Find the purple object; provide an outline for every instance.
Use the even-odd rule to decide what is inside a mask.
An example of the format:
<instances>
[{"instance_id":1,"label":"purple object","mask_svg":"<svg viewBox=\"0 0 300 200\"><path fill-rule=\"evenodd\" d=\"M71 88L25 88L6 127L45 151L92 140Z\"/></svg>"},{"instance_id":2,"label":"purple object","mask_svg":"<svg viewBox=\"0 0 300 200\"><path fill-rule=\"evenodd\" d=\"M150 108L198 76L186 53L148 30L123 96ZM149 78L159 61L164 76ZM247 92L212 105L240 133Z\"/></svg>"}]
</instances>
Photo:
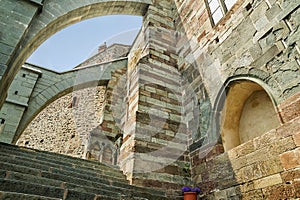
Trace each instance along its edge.
<instances>
[{"instance_id":1,"label":"purple object","mask_svg":"<svg viewBox=\"0 0 300 200\"><path fill-rule=\"evenodd\" d=\"M200 193L200 189L196 187L197 188L194 188L190 191Z\"/></svg>"},{"instance_id":2,"label":"purple object","mask_svg":"<svg viewBox=\"0 0 300 200\"><path fill-rule=\"evenodd\" d=\"M198 187L194 188L188 187L189 186L185 186L181 189L183 193L184 192L196 192L197 194L200 193L200 189Z\"/></svg>"},{"instance_id":3,"label":"purple object","mask_svg":"<svg viewBox=\"0 0 300 200\"><path fill-rule=\"evenodd\" d=\"M182 188L182 192L190 192L192 189L189 187L185 186Z\"/></svg>"}]
</instances>

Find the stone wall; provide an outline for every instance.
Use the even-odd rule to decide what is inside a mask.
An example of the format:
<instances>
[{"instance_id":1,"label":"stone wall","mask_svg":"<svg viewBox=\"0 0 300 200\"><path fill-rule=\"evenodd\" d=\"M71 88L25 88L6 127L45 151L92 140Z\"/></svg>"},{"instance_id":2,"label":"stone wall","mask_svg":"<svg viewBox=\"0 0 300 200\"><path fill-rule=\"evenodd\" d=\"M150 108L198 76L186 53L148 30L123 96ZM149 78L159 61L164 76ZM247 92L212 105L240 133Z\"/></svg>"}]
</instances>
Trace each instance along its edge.
<instances>
[{"instance_id":1,"label":"stone wall","mask_svg":"<svg viewBox=\"0 0 300 200\"><path fill-rule=\"evenodd\" d=\"M111 61L115 59L123 57L127 57L127 55L131 47L132 46L120 44L112 44L111 46L107 47L105 43L102 47L101 45L102 48L99 47L98 53L85 61L79 65L74 68L84 67L87 66Z\"/></svg>"},{"instance_id":2,"label":"stone wall","mask_svg":"<svg viewBox=\"0 0 300 200\"><path fill-rule=\"evenodd\" d=\"M299 67L299 1L243 1L239 0L221 21L214 26L210 23L209 14L204 1L176 0L176 5L180 15L176 21L179 32L184 35L179 57L187 58L179 67L182 73L189 81L190 88L196 93L199 100L199 106L192 104L194 108L199 108L201 114L193 117L199 117L198 126L198 131L192 133L190 149L193 182L202 189L202 196L206 199L270 199L299 198L299 145L297 141L299 130ZM226 93L229 88L229 83L246 80L256 82L267 92L273 103L274 110L281 124L276 128L267 132L228 151L224 152L221 134L220 125L224 103L227 98ZM189 125L195 125L190 120Z\"/></svg>"},{"instance_id":3,"label":"stone wall","mask_svg":"<svg viewBox=\"0 0 300 200\"><path fill-rule=\"evenodd\" d=\"M18 126L21 122L22 117L24 113L28 107L28 102L31 97L37 82L41 74L41 71L37 69L34 69L28 66L24 66L19 72L12 83L8 92L8 95L5 102L0 110L0 118L2 121L2 129L0 132L0 141L4 142L9 143L13 142L13 139L17 131Z\"/></svg>"},{"instance_id":4,"label":"stone wall","mask_svg":"<svg viewBox=\"0 0 300 200\"><path fill-rule=\"evenodd\" d=\"M112 112L107 110L111 103L112 93L116 84L121 84L114 80L111 80L108 85L108 90L104 87L96 87L75 91L65 96L60 98L48 106L33 120L22 134L17 144L38 149L79 157L99 160L111 164L116 164L112 157L113 152L116 150L114 143L94 138L100 124L107 124L106 118L112 118ZM123 57L128 54L130 46L119 44L114 44L110 46L103 48L95 55L75 68L79 68L110 61L119 58ZM113 73L113 79L124 74L124 69ZM109 134L107 131L107 137L114 137L112 134L118 135L117 130ZM105 106L104 102L106 97L111 101ZM105 116L103 116L103 108L106 107L105 112ZM43 73L45 79L50 76ZM98 144L95 146L95 141ZM112 124L114 121L110 120Z\"/></svg>"},{"instance_id":5,"label":"stone wall","mask_svg":"<svg viewBox=\"0 0 300 200\"><path fill-rule=\"evenodd\" d=\"M109 135L110 141L116 142L119 137L123 139L120 150L119 165L132 184L178 190L183 184L193 184L201 188L203 199L268 199L299 198L299 130L300 116L299 107L300 97L299 24L299 0L239 0L216 25L212 25L205 1L183 0L160 0L152 2L143 13L144 17L142 30L128 56L128 68L116 70L108 84L106 105L103 119L99 121L89 136L91 147L86 150L91 153L91 157L113 161L96 153L101 151L111 153L110 149L105 149L101 141L101 134ZM243 97L245 101L240 101L239 95L228 97L233 84L247 81L257 84L267 100L269 109L275 109L269 113L277 115L273 118L279 122L263 130L267 133L251 134L251 138L244 141L239 140L229 148L224 148L224 137L221 133L227 134L221 120L234 121L236 126L240 125L245 102L256 90L251 91L249 87L243 88L249 92ZM237 105L241 108L239 113L234 113L228 118L223 110ZM247 132L256 131L244 121L245 115L241 123L247 127ZM247 105L247 113L252 113L251 106ZM229 100L236 100L233 105ZM235 127L237 133L240 127Z\"/></svg>"},{"instance_id":6,"label":"stone wall","mask_svg":"<svg viewBox=\"0 0 300 200\"><path fill-rule=\"evenodd\" d=\"M29 147L42 150L49 151L82 158L85 157L84 151L89 133L98 125L102 116L102 111L105 104L105 87L89 88L73 92L60 98L48 106L40 113L36 117L25 130L19 139L17 145Z\"/></svg>"},{"instance_id":7,"label":"stone wall","mask_svg":"<svg viewBox=\"0 0 300 200\"><path fill-rule=\"evenodd\" d=\"M190 47L189 52L191 56L190 62L195 61L197 66L196 66L204 80L204 84L209 92L209 95L214 102L218 91L214 87L219 87L229 78L235 76L250 76L261 80L264 87L269 87L278 104L299 91L299 41L298 37L299 33L299 2L295 1L261 1L238 1L221 21L216 26L212 27L204 1L197 3L194 1L185 0L187 1L176 1L180 16L177 20L179 30L185 33L189 42L185 45ZM188 52L180 52L183 54Z\"/></svg>"},{"instance_id":8,"label":"stone wall","mask_svg":"<svg viewBox=\"0 0 300 200\"><path fill-rule=\"evenodd\" d=\"M299 128L300 118L298 117L290 122L268 132L224 153L222 151L222 147L217 148L205 155L205 147L191 153L193 170L193 179L197 186L201 188L203 196L208 199L275 199L300 198L299 165L299 150ZM206 156L200 156L201 154Z\"/></svg>"}]
</instances>

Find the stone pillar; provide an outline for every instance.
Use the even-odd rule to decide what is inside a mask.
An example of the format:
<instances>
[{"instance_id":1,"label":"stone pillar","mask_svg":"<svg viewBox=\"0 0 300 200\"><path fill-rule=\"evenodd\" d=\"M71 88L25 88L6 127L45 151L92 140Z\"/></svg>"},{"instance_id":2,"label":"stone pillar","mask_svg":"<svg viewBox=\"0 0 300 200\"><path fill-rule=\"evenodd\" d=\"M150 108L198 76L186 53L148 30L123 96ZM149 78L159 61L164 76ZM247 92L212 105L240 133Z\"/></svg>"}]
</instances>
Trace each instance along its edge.
<instances>
[{"instance_id":1,"label":"stone pillar","mask_svg":"<svg viewBox=\"0 0 300 200\"><path fill-rule=\"evenodd\" d=\"M160 0L155 2L149 8L144 18L143 26L141 34L137 39L139 45L134 45L133 49L129 58L127 77L127 103L126 114L123 119L124 125L123 143L121 147L119 161L121 168L132 184L150 187L155 187L178 190L179 185L184 185L187 177L189 176L189 166L186 141L186 136L187 128L184 119L184 112L182 104L182 96L181 75L178 70L177 64L176 33L173 19L175 19L176 12L176 8L172 1L166 0ZM143 38L141 43L139 38Z\"/></svg>"}]
</instances>

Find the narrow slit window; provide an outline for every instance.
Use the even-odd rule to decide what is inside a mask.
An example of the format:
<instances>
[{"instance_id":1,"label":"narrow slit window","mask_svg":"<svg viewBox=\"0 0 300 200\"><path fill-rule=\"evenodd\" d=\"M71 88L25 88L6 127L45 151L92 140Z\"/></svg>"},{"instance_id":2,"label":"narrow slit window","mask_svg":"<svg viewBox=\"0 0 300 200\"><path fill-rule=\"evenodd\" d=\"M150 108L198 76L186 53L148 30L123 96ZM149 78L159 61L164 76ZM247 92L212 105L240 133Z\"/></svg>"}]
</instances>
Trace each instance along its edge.
<instances>
[{"instance_id":1,"label":"narrow slit window","mask_svg":"<svg viewBox=\"0 0 300 200\"><path fill-rule=\"evenodd\" d=\"M70 108L77 107L79 102L79 98L77 97L73 97L72 100L73 101L69 103L68 108Z\"/></svg>"},{"instance_id":2,"label":"narrow slit window","mask_svg":"<svg viewBox=\"0 0 300 200\"><path fill-rule=\"evenodd\" d=\"M1 135L4 129L5 123L5 119L1 118L0 119L0 133Z\"/></svg>"}]
</instances>

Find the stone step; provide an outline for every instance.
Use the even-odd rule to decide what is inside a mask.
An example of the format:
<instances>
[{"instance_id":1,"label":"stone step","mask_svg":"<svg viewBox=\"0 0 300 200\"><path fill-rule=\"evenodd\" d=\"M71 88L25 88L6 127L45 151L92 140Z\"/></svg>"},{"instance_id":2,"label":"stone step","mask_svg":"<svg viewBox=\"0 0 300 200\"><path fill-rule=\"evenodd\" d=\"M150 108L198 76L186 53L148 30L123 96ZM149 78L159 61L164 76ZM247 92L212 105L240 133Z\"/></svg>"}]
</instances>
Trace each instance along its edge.
<instances>
[{"instance_id":1,"label":"stone step","mask_svg":"<svg viewBox=\"0 0 300 200\"><path fill-rule=\"evenodd\" d=\"M14 171L24 173L35 175L41 175L41 176L61 178L60 180L65 181L70 181L70 179L74 179L74 183L81 181L88 181L92 183L92 184L96 183L110 185L118 187L131 189L133 186L129 185L127 181L125 180L99 174L93 172L89 175L85 174L83 170L79 173L72 168L66 168L62 166L57 166L54 164L46 162L41 162L35 159L31 160L17 156L13 155L1 155L4 153L0 151L0 168L10 171ZM165 195L164 191L153 190L146 188L142 188L136 187L134 190L147 192L151 193L155 191L156 194L161 195Z\"/></svg>"},{"instance_id":2,"label":"stone step","mask_svg":"<svg viewBox=\"0 0 300 200\"><path fill-rule=\"evenodd\" d=\"M45 156L49 158L53 158L66 162L70 161L71 162L74 164L82 166L90 167L94 167L97 166L104 169L111 169L111 168L115 169L119 169L117 166L109 165L98 162L100 161L92 160L87 160L79 158L73 157L67 155L59 154L51 152L39 150L31 148L23 147L0 142L0 150L4 149L9 150L25 153L32 155L32 154L39 157L40 156Z\"/></svg>"},{"instance_id":3,"label":"stone step","mask_svg":"<svg viewBox=\"0 0 300 200\"><path fill-rule=\"evenodd\" d=\"M115 172L118 171L120 172L116 174L114 174L124 178L124 175L122 174L117 166L106 165L98 162L99 161L94 161L81 159L59 154L55 154L55 153L37 150L24 147L20 147L8 144L2 143L0 143L0 152L6 152L10 154L11 155L20 155L27 156L31 158L35 157L41 160L51 161L51 162L60 164L64 164L65 166L76 167L80 167L93 170L102 170L108 173L111 171Z\"/></svg>"},{"instance_id":4,"label":"stone step","mask_svg":"<svg viewBox=\"0 0 300 200\"><path fill-rule=\"evenodd\" d=\"M147 188L143 188L129 185L124 183L116 182L112 180L101 180L101 182L94 182L89 180L81 179L69 176L53 173L46 171L41 171L37 169L30 168L22 166L18 166L8 163L0 163L0 177L8 179L26 180L30 182L30 179L36 183L44 184L46 183L52 186L61 187L63 184L67 189L71 188L75 190L80 187L101 189L107 191L111 191L111 190L127 195L132 195L136 194L144 196L156 197L151 199L165 199L165 193L162 191Z\"/></svg>"},{"instance_id":5,"label":"stone step","mask_svg":"<svg viewBox=\"0 0 300 200\"><path fill-rule=\"evenodd\" d=\"M164 197L164 193L153 190L126 185L121 185L117 186L113 184L109 185L112 182L110 181L106 184L97 183L81 179L77 179L70 177L57 175L46 172L42 172L38 175L26 174L18 172L10 171L0 170L0 177L10 180L15 180L27 182L32 182L43 185L47 185L55 187L62 187L65 189L69 189L95 193L98 194L106 195L108 194L113 195L115 193L123 194L132 196L133 195L139 195L151 197L155 196L156 197ZM113 191L113 193L111 194L110 193Z\"/></svg>"},{"instance_id":6,"label":"stone step","mask_svg":"<svg viewBox=\"0 0 300 200\"><path fill-rule=\"evenodd\" d=\"M32 163L25 161L18 161L14 162L15 160L8 158L7 157L6 162L0 161L0 169L19 172L22 173L38 175L40 173L46 173L46 172L50 173L59 177L59 175L64 176L75 178L81 180L85 180L97 183L112 185L118 185L123 186L121 185L127 186L128 184L124 182L119 182L115 179L111 177L99 176L90 176L83 173L78 173L71 171L64 170L57 168L50 167L46 165L43 165L32 162Z\"/></svg>"},{"instance_id":7,"label":"stone step","mask_svg":"<svg viewBox=\"0 0 300 200\"><path fill-rule=\"evenodd\" d=\"M111 171L108 173L107 171L101 170L82 169L81 167L79 168L64 166L63 162L62 164L52 163L50 159L50 161L46 161L40 160L36 158L29 158L21 156L12 155L12 154L7 155L7 153L5 152L0 152L0 162L8 162L12 164L27 166L27 167L39 169L46 171L50 171L50 170L54 171L59 170L63 171L62 173L66 172L70 172L77 173L73 175L79 174L81 178L82 174L103 179L109 179L113 178L116 181L127 183L127 182L124 176L120 177L119 174L122 172L118 171L114 171L116 172Z\"/></svg>"},{"instance_id":8,"label":"stone step","mask_svg":"<svg viewBox=\"0 0 300 200\"><path fill-rule=\"evenodd\" d=\"M2 178L11 179L18 178L23 179L21 178L28 179L28 181L31 177L33 180L35 176L39 180L43 181L47 178L52 185L53 186L57 186L59 187L68 183L68 185L81 185L89 187L101 188L105 190L110 190L111 188L115 188L117 187L113 185L109 185L112 183L108 180L104 180L101 182L93 182L88 180L76 178L69 176L65 176L65 175L50 173L52 172L41 171L34 169L28 170L28 168L22 167L20 167L16 170L12 171L9 167L10 165L4 163L5 167L1 167L0 173L2 174ZM14 166L13 169L17 169ZM1 164L3 165L3 163L0 163ZM2 169L5 168L7 169Z\"/></svg>"},{"instance_id":9,"label":"stone step","mask_svg":"<svg viewBox=\"0 0 300 200\"><path fill-rule=\"evenodd\" d=\"M73 190L78 192L82 192L95 194L100 195L107 195L112 196L119 197L124 190L121 189L123 188L119 188L112 186L108 185L100 184L97 185L96 183L90 187L84 184L80 181L76 183L72 183L66 182L59 180L37 176L15 172L0 170L0 174L5 175L4 179L6 180L19 181L29 183L39 184L40 185L53 187L60 188L66 190Z\"/></svg>"},{"instance_id":10,"label":"stone step","mask_svg":"<svg viewBox=\"0 0 300 200\"><path fill-rule=\"evenodd\" d=\"M49 179L41 180L41 178L35 177L30 177L26 175L18 174L14 174L13 179L8 178L0 178L0 191L5 191L19 193L24 193L32 195L37 195L54 198L86 200L91 199L123 199L130 200L134 199L149 200L165 200L169 199L169 198L152 194L139 192L134 189L136 188L130 188L132 189L122 193L114 192L114 187L109 191L105 191L98 188L92 188L75 185L71 185L67 183L62 184L53 180L49 181ZM34 183L30 182L34 180ZM60 186L57 184L61 184Z\"/></svg>"},{"instance_id":11,"label":"stone step","mask_svg":"<svg viewBox=\"0 0 300 200\"><path fill-rule=\"evenodd\" d=\"M63 200L60 198L53 198L41 196L25 194L21 193L9 192L4 191L0 191L0 200Z\"/></svg>"},{"instance_id":12,"label":"stone step","mask_svg":"<svg viewBox=\"0 0 300 200\"><path fill-rule=\"evenodd\" d=\"M4 191L12 193L24 193L32 195L39 195L53 198L74 199L121 199L128 200L135 199L164 200L168 199L163 191L147 188L143 188L129 185L120 170L95 162L89 162L85 164L85 160L81 160L78 165L78 159L64 156L56 154L39 151L24 148L16 147L12 145L3 145L0 143L0 174L0 191ZM103 172L110 171L110 177ZM42 193L34 193L35 189ZM50 196L45 194L50 191ZM62 192L65 196L60 196ZM96 168L100 166L101 169ZM58 197L54 195L59 194Z\"/></svg>"},{"instance_id":13,"label":"stone step","mask_svg":"<svg viewBox=\"0 0 300 200\"><path fill-rule=\"evenodd\" d=\"M84 200L105 199L110 199L114 200L116 199L120 199L120 195L116 193L116 196L112 197L111 197L104 195L98 195L91 193L87 193L82 191L78 191L74 190L48 186L32 183L22 181L12 180L0 179L0 191L11 192L27 194L31 195L35 195L59 199L70 200Z\"/></svg>"}]
</instances>

